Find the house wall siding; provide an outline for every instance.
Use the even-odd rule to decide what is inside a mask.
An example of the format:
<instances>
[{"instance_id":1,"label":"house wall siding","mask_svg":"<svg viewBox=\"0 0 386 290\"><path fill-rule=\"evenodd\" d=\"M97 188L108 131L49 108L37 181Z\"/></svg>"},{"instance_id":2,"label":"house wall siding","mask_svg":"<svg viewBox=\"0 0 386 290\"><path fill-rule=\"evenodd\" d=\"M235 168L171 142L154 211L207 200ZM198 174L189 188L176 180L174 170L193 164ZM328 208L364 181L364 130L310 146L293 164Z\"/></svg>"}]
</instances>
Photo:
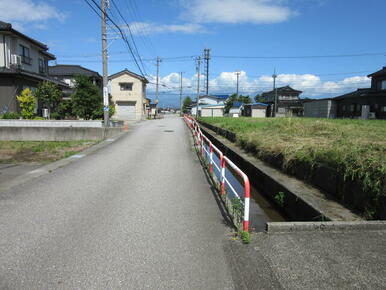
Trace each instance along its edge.
<instances>
[{"instance_id":1,"label":"house wall siding","mask_svg":"<svg viewBox=\"0 0 386 290\"><path fill-rule=\"evenodd\" d=\"M146 98L145 91L145 85L142 81L127 74L125 74L114 78L110 81L112 101L116 104L119 102L136 102L135 108L136 114L136 119L142 119L145 115L144 105L146 101L145 96ZM121 91L120 83L133 83L132 91Z\"/></svg>"}]
</instances>

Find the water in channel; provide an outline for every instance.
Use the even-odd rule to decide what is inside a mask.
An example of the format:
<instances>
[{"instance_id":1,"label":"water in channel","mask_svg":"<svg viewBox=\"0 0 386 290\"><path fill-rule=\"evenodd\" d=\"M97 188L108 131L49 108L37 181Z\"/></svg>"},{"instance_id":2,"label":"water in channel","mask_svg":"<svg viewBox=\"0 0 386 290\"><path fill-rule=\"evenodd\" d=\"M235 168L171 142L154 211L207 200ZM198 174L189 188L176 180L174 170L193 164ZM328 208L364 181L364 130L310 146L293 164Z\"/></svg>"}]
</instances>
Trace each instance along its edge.
<instances>
[{"instance_id":1,"label":"water in channel","mask_svg":"<svg viewBox=\"0 0 386 290\"><path fill-rule=\"evenodd\" d=\"M260 232L265 230L267 222L275 222L286 221L285 216L280 213L271 203L270 201L261 194L253 187L251 186L250 214L250 227L252 231ZM235 190L241 199L243 200L244 194L243 183L240 177L230 168L226 168L225 172L225 176L228 181ZM218 156L214 152L213 157L214 164L213 168L214 174L219 181L221 176L220 169L220 161ZM232 199L237 197L227 182L225 182L225 186L228 194L228 197ZM208 153L206 153L208 163L210 159ZM209 148L207 145L205 148L207 152L209 152Z\"/></svg>"}]
</instances>

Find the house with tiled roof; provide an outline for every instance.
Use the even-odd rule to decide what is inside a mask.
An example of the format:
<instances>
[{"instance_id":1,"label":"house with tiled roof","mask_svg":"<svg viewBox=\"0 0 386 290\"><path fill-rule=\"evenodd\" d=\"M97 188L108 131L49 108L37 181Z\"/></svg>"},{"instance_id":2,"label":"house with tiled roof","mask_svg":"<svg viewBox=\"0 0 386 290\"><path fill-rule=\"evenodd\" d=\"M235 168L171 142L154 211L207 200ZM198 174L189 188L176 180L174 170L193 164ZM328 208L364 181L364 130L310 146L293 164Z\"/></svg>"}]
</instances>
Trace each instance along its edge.
<instances>
[{"instance_id":1,"label":"house with tiled roof","mask_svg":"<svg viewBox=\"0 0 386 290\"><path fill-rule=\"evenodd\" d=\"M24 88L30 88L33 92L38 86L40 82L49 81L55 83L61 88L69 87L61 81L50 77L48 73L48 61L55 60L55 56L48 51L48 47L44 44L14 29L12 24L0 21L0 113L9 111L16 112L20 110L16 97Z\"/></svg>"},{"instance_id":2,"label":"house with tiled roof","mask_svg":"<svg viewBox=\"0 0 386 290\"><path fill-rule=\"evenodd\" d=\"M337 118L361 118L366 119L370 118L375 119L386 119L386 67L384 67L380 70L368 75L371 80L371 88L361 88L349 93L336 97L333 99L336 103L337 109Z\"/></svg>"}]
</instances>

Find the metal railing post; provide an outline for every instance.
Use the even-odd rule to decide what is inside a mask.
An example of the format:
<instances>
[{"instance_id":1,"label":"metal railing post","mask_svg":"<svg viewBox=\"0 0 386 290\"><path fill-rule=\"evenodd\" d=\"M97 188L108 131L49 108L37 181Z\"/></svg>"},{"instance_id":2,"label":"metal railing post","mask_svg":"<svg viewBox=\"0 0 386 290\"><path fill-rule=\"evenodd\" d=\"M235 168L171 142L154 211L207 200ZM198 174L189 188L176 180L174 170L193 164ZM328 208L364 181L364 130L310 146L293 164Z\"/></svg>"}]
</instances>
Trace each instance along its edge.
<instances>
[{"instance_id":1,"label":"metal railing post","mask_svg":"<svg viewBox=\"0 0 386 290\"><path fill-rule=\"evenodd\" d=\"M221 168L221 172L220 189L220 193L221 195L225 194L225 165L225 160L223 154L221 154L220 159Z\"/></svg>"},{"instance_id":2,"label":"metal railing post","mask_svg":"<svg viewBox=\"0 0 386 290\"><path fill-rule=\"evenodd\" d=\"M209 143L210 151L210 157L209 155L210 159L209 170L212 175L213 173L213 147L212 142Z\"/></svg>"}]
</instances>

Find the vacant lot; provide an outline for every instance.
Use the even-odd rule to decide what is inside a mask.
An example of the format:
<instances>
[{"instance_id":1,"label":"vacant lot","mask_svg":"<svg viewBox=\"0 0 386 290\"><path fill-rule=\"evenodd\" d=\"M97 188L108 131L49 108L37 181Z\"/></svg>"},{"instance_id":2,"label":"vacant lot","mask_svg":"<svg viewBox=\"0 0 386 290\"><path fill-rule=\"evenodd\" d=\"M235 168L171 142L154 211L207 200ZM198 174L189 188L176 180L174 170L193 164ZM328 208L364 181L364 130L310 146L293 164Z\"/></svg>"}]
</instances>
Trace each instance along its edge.
<instances>
[{"instance_id":1,"label":"vacant lot","mask_svg":"<svg viewBox=\"0 0 386 290\"><path fill-rule=\"evenodd\" d=\"M46 163L58 160L70 156L79 152L96 143L93 141L58 141L54 142L48 141L44 142L40 141L0 141L0 163L12 163L31 162Z\"/></svg>"},{"instance_id":2,"label":"vacant lot","mask_svg":"<svg viewBox=\"0 0 386 290\"><path fill-rule=\"evenodd\" d=\"M236 134L237 143L263 160L270 156L280 156L283 171L297 161L309 165L311 169L320 164L332 168L346 181L355 181L367 195L371 195L371 203L364 206L364 214L370 218L377 216L375 207L379 206L379 202L386 197L386 121L378 120L350 120L346 119L338 120L302 118L273 118L265 119L243 118L200 118L205 122L230 131Z\"/></svg>"}]
</instances>

